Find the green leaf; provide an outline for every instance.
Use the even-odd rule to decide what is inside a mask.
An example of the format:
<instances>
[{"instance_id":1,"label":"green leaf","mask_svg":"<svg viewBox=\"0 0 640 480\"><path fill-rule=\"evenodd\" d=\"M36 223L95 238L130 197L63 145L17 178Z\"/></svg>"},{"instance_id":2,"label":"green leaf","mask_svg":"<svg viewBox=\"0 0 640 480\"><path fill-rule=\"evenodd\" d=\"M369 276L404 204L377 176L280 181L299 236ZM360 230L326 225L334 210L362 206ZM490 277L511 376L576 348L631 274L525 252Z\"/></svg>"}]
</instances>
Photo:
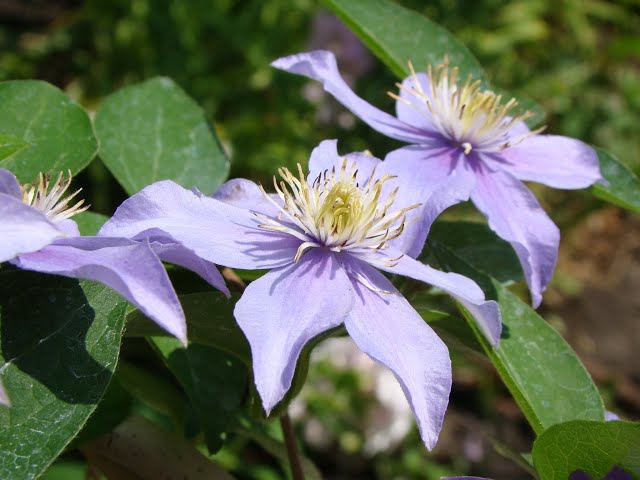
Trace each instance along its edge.
<instances>
[{"instance_id":1,"label":"green leaf","mask_svg":"<svg viewBox=\"0 0 640 480\"><path fill-rule=\"evenodd\" d=\"M106 434L112 430L129 416L133 404L133 400L129 393L125 390L116 375L111 381L109 386L94 412L79 433L73 440L71 447L75 447L100 436Z\"/></svg>"},{"instance_id":2,"label":"green leaf","mask_svg":"<svg viewBox=\"0 0 640 480\"><path fill-rule=\"evenodd\" d=\"M65 461L52 465L40 478L40 480L87 480L87 466L84 462L72 461Z\"/></svg>"},{"instance_id":3,"label":"green leaf","mask_svg":"<svg viewBox=\"0 0 640 480\"><path fill-rule=\"evenodd\" d=\"M640 423L617 421L606 422L584 421L573 421L553 426L540 435L534 444L533 455L534 464L541 480L566 480L571 473L579 469L596 479L601 479L615 466L622 468L636 479L640 479Z\"/></svg>"},{"instance_id":4,"label":"green leaf","mask_svg":"<svg viewBox=\"0 0 640 480\"><path fill-rule=\"evenodd\" d=\"M22 140L12 136L0 134L0 161L29 146L26 142L22 141Z\"/></svg>"},{"instance_id":5,"label":"green leaf","mask_svg":"<svg viewBox=\"0 0 640 480\"><path fill-rule=\"evenodd\" d=\"M251 355L249 345L243 333L234 319L233 312L235 304L241 296L233 293L231 299L227 299L219 292L208 292L179 295L187 321L187 333L190 341L203 346L210 346L233 355L243 362L246 367L251 368ZM286 409L288 405L299 392L306 381L311 353L314 347L325 338L345 333L343 327L324 332L307 343L303 349L298 360L291 387L281 402L273 409L271 416L275 418ZM168 334L147 318L138 310L134 310L127 315L127 324L126 335L132 337L154 337L154 341L159 337L169 338ZM256 404L253 412L257 418L263 415L262 407Z\"/></svg>"},{"instance_id":6,"label":"green leaf","mask_svg":"<svg viewBox=\"0 0 640 480\"><path fill-rule=\"evenodd\" d=\"M203 430L208 448L211 453L217 452L223 443L223 436L237 412L241 409L246 394L248 374L246 368L238 359L212 347L191 343L185 349L178 340L168 337L152 337L150 341L184 389L190 399L197 418L199 427Z\"/></svg>"},{"instance_id":7,"label":"green leaf","mask_svg":"<svg viewBox=\"0 0 640 480\"><path fill-rule=\"evenodd\" d=\"M45 470L78 432L94 410L107 388L117 361L125 315L126 302L106 286L92 282L78 281L61 277L3 268L0 272L0 373L12 403L12 408L0 408L0 478L7 480L21 480L35 478Z\"/></svg>"},{"instance_id":8,"label":"green leaf","mask_svg":"<svg viewBox=\"0 0 640 480\"><path fill-rule=\"evenodd\" d=\"M488 297L498 301L502 314L503 332L499 348L493 349L480 332L472 319L463 311L483 348L534 430L539 433L555 424L580 419L600 421L604 419L604 407L597 389L588 373L574 352L564 339L533 310L496 280L487 275L468 259L478 257L469 253L475 241L473 235L465 235L466 245L452 243L444 227L430 231L428 243L431 252L444 270L457 272L473 279L482 287Z\"/></svg>"},{"instance_id":9,"label":"green leaf","mask_svg":"<svg viewBox=\"0 0 640 480\"><path fill-rule=\"evenodd\" d=\"M398 76L403 78L409 75L408 61L412 62L417 71L426 71L427 64L436 65L442 63L446 54L452 65L458 66L461 78L465 80L468 75L486 82L486 76L479 63L467 48L445 29L417 12L405 8L389 0L324 0L328 7L335 12L346 25L354 31L373 53L377 56Z\"/></svg>"},{"instance_id":10,"label":"green leaf","mask_svg":"<svg viewBox=\"0 0 640 480\"><path fill-rule=\"evenodd\" d=\"M85 211L73 217L73 219L78 225L81 235L88 236L95 236L102 226L108 219L108 217L101 214L88 211Z\"/></svg>"},{"instance_id":11,"label":"green leaf","mask_svg":"<svg viewBox=\"0 0 640 480\"><path fill-rule=\"evenodd\" d=\"M13 137L14 153L0 161L0 167L8 169L17 176L22 183L32 182L40 172L48 171L53 173L70 170L74 174L83 169L96 154L97 144L89 118L84 110L57 88L45 82L32 80L0 82L0 136L0 144L7 141L7 136Z\"/></svg>"},{"instance_id":12,"label":"green leaf","mask_svg":"<svg viewBox=\"0 0 640 480\"><path fill-rule=\"evenodd\" d=\"M493 278L503 283L524 280L523 271L516 254L510 244L496 235L486 224L466 221L436 221L432 226L429 234L430 238L436 239L455 250L456 254L475 268L489 275Z\"/></svg>"},{"instance_id":13,"label":"green leaf","mask_svg":"<svg viewBox=\"0 0 640 480\"><path fill-rule=\"evenodd\" d=\"M176 84L169 78L158 77L137 85L124 88L108 97L102 105L95 118L96 133L100 141L100 157L127 192L131 195L148 185L161 179L171 179L187 188L196 187L206 193L212 192L227 178L229 162L216 136L213 128L208 122L202 109Z\"/></svg>"},{"instance_id":14,"label":"green leaf","mask_svg":"<svg viewBox=\"0 0 640 480\"><path fill-rule=\"evenodd\" d=\"M591 190L594 195L609 202L635 212L640 212L640 179L630 170L615 157L611 154L601 149L596 149L599 159L601 172L603 176L607 181L609 185L596 184L591 187Z\"/></svg>"},{"instance_id":15,"label":"green leaf","mask_svg":"<svg viewBox=\"0 0 640 480\"><path fill-rule=\"evenodd\" d=\"M437 66L448 56L450 64L459 68L459 79L464 82L468 76L481 81L485 88L490 88L510 99L512 95L490 86L485 73L477 60L463 43L441 26L415 11L407 9L390 0L324 0L324 2L363 42L378 58L387 65L394 74L403 79L411 73L407 61L412 62L417 72L425 71L428 65ZM521 109L530 111L534 115L527 120L528 126L535 126L545 118L544 110L530 98L517 98Z\"/></svg>"},{"instance_id":16,"label":"green leaf","mask_svg":"<svg viewBox=\"0 0 640 480\"><path fill-rule=\"evenodd\" d=\"M144 368L138 367L128 362L120 361L117 368L115 376L124 389L134 398L147 405L153 409L169 417L177 428L183 428L185 417L185 407L188 401L179 389L171 382L159 375Z\"/></svg>"}]
</instances>

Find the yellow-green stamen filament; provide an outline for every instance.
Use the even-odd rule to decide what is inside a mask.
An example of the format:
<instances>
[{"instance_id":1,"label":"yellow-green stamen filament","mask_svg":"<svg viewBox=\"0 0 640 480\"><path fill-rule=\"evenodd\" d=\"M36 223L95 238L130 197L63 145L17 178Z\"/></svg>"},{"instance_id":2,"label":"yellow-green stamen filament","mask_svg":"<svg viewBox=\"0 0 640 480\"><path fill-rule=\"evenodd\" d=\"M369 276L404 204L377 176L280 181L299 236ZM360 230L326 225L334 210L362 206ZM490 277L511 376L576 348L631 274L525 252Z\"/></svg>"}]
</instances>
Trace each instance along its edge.
<instances>
[{"instance_id":1,"label":"yellow-green stamen filament","mask_svg":"<svg viewBox=\"0 0 640 480\"><path fill-rule=\"evenodd\" d=\"M263 191L264 195L279 209L278 219L256 214L262 223L261 228L290 234L303 241L299 247L294 260L298 261L309 248L326 248L335 252L347 251L369 261L380 262L380 256L377 252L387 247L388 242L402 234L406 223L406 213L420 205L413 205L394 211L390 211L398 190L394 190L381 200L384 184L395 177L384 175L374 181L375 170L361 187L356 181L357 167L345 158L340 168L323 172L309 185L299 164L297 177L285 168L279 169L279 182L274 176L274 185L282 204L275 201ZM383 258L384 265L394 265L399 259Z\"/></svg>"},{"instance_id":2,"label":"yellow-green stamen filament","mask_svg":"<svg viewBox=\"0 0 640 480\"><path fill-rule=\"evenodd\" d=\"M398 84L399 88L410 95L399 96L393 93L388 93L395 99L413 107L427 118L437 131L468 155L474 150L484 152L497 152L519 143L527 137L541 132L545 127L513 136L511 128L533 116L531 112L517 110L518 103L514 98L502 104L502 96L488 90L483 90L479 79L474 81L470 75L464 84L458 84L458 67L451 68L446 58L444 62L433 69L430 65L427 70L428 88L423 87L411 63L409 65L413 85L409 87Z\"/></svg>"},{"instance_id":3,"label":"yellow-green stamen filament","mask_svg":"<svg viewBox=\"0 0 640 480\"><path fill-rule=\"evenodd\" d=\"M21 188L24 203L35 208L48 217L52 221L58 221L70 218L75 215L88 209L90 205L84 205L84 200L80 200L70 207L68 206L72 199L74 199L81 190L81 188L66 197L64 196L71 183L72 176L69 170L66 180L61 171L54 183L52 185L50 174L39 174L37 179L31 184L23 184Z\"/></svg>"}]
</instances>

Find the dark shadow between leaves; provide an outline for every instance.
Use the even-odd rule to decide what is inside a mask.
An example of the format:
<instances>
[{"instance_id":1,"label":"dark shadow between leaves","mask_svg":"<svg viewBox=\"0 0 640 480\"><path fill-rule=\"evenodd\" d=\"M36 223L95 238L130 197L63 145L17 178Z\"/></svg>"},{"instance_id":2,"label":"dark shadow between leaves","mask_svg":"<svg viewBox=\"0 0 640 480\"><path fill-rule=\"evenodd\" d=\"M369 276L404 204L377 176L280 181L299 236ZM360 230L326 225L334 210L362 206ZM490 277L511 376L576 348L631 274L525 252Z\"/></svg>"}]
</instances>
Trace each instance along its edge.
<instances>
[{"instance_id":1,"label":"dark shadow between leaves","mask_svg":"<svg viewBox=\"0 0 640 480\"><path fill-rule=\"evenodd\" d=\"M56 276L4 268L0 275L0 341L2 361L9 362L45 386L59 399L70 404L94 404L99 400L112 374L107 368L94 360L86 348L85 339L96 315L78 281Z\"/></svg>"}]
</instances>

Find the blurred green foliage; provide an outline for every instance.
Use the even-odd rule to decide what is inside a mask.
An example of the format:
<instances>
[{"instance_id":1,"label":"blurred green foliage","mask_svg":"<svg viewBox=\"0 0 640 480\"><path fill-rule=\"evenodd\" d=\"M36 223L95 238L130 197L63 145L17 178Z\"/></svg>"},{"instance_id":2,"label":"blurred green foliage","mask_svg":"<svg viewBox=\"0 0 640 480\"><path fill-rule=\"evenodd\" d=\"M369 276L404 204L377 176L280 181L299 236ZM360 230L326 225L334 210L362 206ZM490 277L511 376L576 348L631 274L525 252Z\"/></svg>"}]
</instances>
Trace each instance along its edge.
<instances>
[{"instance_id":1,"label":"blurred green foliage","mask_svg":"<svg viewBox=\"0 0 640 480\"><path fill-rule=\"evenodd\" d=\"M329 122L318 122L318 107L301 95L306 80L274 71L268 64L275 58L307 48L312 28L312 17L322 6L312 0L182 0L127 0L71 2L59 0L46 5L61 4L49 22L31 21L28 16L4 24L0 29L0 79L42 78L62 87L90 108L121 86L157 75L170 76L199 102L216 125L233 160L233 174L268 180L278 166L305 162L311 148L324 138L341 138L342 151L367 148L381 156L394 145L357 121L343 121L344 128ZM637 62L640 52L640 6L631 0L615 2L600 0L486 0L471 2L456 0L437 0L430 2L403 0L402 4L425 14L457 35L479 59L496 85L537 100L548 111L548 131L577 137L607 148L635 170L639 167L640 141L634 131L640 117L640 73ZM357 91L374 103L390 110L394 105L385 92L394 88L395 78L378 63L357 82Z\"/></svg>"}]
</instances>

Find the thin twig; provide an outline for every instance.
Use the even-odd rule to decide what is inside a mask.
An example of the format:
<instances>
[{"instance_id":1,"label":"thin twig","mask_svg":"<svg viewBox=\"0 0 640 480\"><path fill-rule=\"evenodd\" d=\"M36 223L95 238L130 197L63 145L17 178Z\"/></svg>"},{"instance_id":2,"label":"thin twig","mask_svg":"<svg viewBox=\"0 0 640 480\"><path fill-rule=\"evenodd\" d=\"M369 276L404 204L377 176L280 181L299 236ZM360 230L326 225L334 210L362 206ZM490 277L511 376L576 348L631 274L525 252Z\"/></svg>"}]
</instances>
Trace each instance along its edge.
<instances>
[{"instance_id":1,"label":"thin twig","mask_svg":"<svg viewBox=\"0 0 640 480\"><path fill-rule=\"evenodd\" d=\"M291 469L293 480L304 480L304 475L301 464L296 441L291 422L291 420L286 412L280 416L280 422Z\"/></svg>"}]
</instances>

